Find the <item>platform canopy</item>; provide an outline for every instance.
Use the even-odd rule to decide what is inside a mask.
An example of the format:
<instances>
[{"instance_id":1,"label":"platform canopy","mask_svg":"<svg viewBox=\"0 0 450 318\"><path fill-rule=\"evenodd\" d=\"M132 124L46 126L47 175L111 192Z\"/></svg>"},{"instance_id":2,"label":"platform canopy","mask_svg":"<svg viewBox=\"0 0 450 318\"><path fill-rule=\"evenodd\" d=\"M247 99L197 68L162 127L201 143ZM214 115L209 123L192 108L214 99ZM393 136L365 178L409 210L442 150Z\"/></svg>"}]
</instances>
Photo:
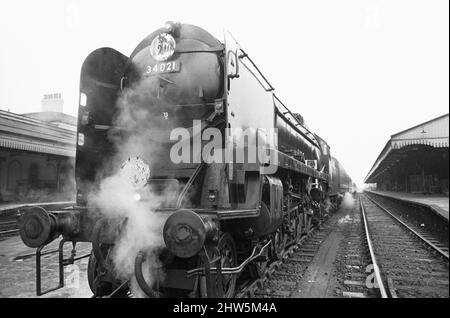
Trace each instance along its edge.
<instances>
[{"instance_id":1,"label":"platform canopy","mask_svg":"<svg viewBox=\"0 0 450 318\"><path fill-rule=\"evenodd\" d=\"M56 125L17 114L0 110L0 148L14 149L18 150L42 153L68 157L75 157L76 132L68 129L61 128Z\"/></svg>"},{"instance_id":2,"label":"platform canopy","mask_svg":"<svg viewBox=\"0 0 450 318\"><path fill-rule=\"evenodd\" d=\"M405 158L411 159L411 156L419 150L426 153L428 149L444 149L449 147L449 113L441 116L392 135L373 165L365 179L364 183L376 183L382 175L397 167Z\"/></svg>"}]
</instances>

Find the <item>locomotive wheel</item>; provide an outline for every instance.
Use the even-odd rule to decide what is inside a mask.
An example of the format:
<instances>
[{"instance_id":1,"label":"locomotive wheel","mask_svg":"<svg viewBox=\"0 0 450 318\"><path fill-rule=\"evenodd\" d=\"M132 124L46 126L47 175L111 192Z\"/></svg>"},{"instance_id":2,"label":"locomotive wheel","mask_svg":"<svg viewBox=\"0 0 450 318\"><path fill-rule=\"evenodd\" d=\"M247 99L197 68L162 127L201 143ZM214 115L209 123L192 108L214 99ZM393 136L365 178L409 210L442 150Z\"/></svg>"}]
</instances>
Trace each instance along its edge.
<instances>
[{"instance_id":1,"label":"locomotive wheel","mask_svg":"<svg viewBox=\"0 0 450 318\"><path fill-rule=\"evenodd\" d=\"M266 257L266 261L264 262L252 262L249 267L251 276L254 278L262 278L264 275L267 268L268 263L270 258L269 257L269 251L267 248L264 254L262 254Z\"/></svg>"},{"instance_id":2,"label":"locomotive wheel","mask_svg":"<svg viewBox=\"0 0 450 318\"><path fill-rule=\"evenodd\" d=\"M237 264L237 256L235 244L233 239L230 234L226 233L219 240L218 248L222 257L221 264L222 268L229 267L235 267ZM234 295L237 278L237 275L223 275L223 294L224 298L230 298Z\"/></svg>"},{"instance_id":3,"label":"locomotive wheel","mask_svg":"<svg viewBox=\"0 0 450 318\"><path fill-rule=\"evenodd\" d=\"M223 233L220 237L217 248L221 256L221 267L224 268L235 267L237 264L237 256L235 244L233 239L231 235L227 233ZM222 297L226 298L230 298L234 296L237 278L237 275L222 275ZM201 277L199 286L200 288L200 293L202 297L208 297L206 287L206 281L205 277ZM217 279L212 275L212 280L214 281L213 286L217 292L219 288ZM210 258L212 259L216 257L215 252ZM213 263L211 267L216 267Z\"/></svg>"},{"instance_id":4,"label":"locomotive wheel","mask_svg":"<svg viewBox=\"0 0 450 318\"><path fill-rule=\"evenodd\" d=\"M303 231L303 213L301 213L297 215L296 222L296 239L300 239L302 235Z\"/></svg>"},{"instance_id":5,"label":"locomotive wheel","mask_svg":"<svg viewBox=\"0 0 450 318\"><path fill-rule=\"evenodd\" d=\"M95 297L100 297L108 295L112 292L112 285L105 282L96 282L100 275L99 271L100 271L98 263L93 251L92 250L88 262L87 271L88 283L91 290Z\"/></svg>"},{"instance_id":6,"label":"locomotive wheel","mask_svg":"<svg viewBox=\"0 0 450 318\"><path fill-rule=\"evenodd\" d=\"M99 279L101 274L100 272L99 265L93 251L92 250L88 261L87 272L88 284L91 290L95 297L101 297L109 295L114 291L114 289L118 287L117 283L108 282L104 281L95 281ZM124 288L123 290L117 291L113 297L127 297L128 288Z\"/></svg>"},{"instance_id":7,"label":"locomotive wheel","mask_svg":"<svg viewBox=\"0 0 450 318\"><path fill-rule=\"evenodd\" d=\"M280 226L276 232L275 232L273 241L273 245L274 257L277 259L281 259L286 244L286 240L283 234L282 228Z\"/></svg>"},{"instance_id":8,"label":"locomotive wheel","mask_svg":"<svg viewBox=\"0 0 450 318\"><path fill-rule=\"evenodd\" d=\"M307 234L308 234L311 228L312 216L312 215L305 214L305 222L304 233Z\"/></svg>"}]
</instances>

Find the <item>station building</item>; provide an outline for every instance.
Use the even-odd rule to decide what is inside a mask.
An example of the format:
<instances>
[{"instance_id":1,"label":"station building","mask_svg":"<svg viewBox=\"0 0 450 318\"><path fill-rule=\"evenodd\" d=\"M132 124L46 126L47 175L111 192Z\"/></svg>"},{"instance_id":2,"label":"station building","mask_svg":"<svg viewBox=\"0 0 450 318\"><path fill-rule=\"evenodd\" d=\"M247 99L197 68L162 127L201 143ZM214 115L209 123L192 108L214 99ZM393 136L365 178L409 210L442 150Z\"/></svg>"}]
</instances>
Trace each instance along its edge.
<instances>
[{"instance_id":1,"label":"station building","mask_svg":"<svg viewBox=\"0 0 450 318\"><path fill-rule=\"evenodd\" d=\"M365 184L376 184L377 191L393 191L423 194L443 194L448 196L449 190L449 113L441 116L402 131L393 135L379 155L365 179Z\"/></svg>"},{"instance_id":2,"label":"station building","mask_svg":"<svg viewBox=\"0 0 450 318\"><path fill-rule=\"evenodd\" d=\"M76 118L61 112L63 102L60 94L44 95L42 102L42 112L23 114L17 114L7 111L0 110L0 202L36 202L62 200L73 200L75 189L74 173L76 136Z\"/></svg>"}]
</instances>

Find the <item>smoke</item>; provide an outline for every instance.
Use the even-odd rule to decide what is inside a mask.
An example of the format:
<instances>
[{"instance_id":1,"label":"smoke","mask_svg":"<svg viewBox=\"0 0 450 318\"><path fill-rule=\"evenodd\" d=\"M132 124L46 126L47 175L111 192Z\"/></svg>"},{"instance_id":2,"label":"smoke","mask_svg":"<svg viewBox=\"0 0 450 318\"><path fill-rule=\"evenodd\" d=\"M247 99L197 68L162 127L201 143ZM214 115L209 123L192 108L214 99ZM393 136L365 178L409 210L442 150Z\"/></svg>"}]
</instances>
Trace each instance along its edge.
<instances>
[{"instance_id":1,"label":"smoke","mask_svg":"<svg viewBox=\"0 0 450 318\"><path fill-rule=\"evenodd\" d=\"M130 182L128 177L119 171L118 173L105 179L101 182L99 191L90 197L90 203L100 208L103 214L109 218L126 218L126 222L112 252L113 263L116 275L123 279L129 278L134 273L134 261L139 251L143 250L150 251L162 245L162 226L165 220L164 215L155 212L163 198L150 192L150 196L144 201L137 200L136 195L136 191ZM155 266L157 266L157 258L151 258Z\"/></svg>"},{"instance_id":2,"label":"smoke","mask_svg":"<svg viewBox=\"0 0 450 318\"><path fill-rule=\"evenodd\" d=\"M355 199L351 193L347 192L344 195L342 202L342 206L345 208L352 208L355 204L356 203Z\"/></svg>"},{"instance_id":3,"label":"smoke","mask_svg":"<svg viewBox=\"0 0 450 318\"><path fill-rule=\"evenodd\" d=\"M186 104L196 104L214 100L219 95L220 69L215 54L187 54L181 58L183 65L198 65L199 67L185 68L168 76L144 76L131 87L123 91L115 106L117 111L108 136L114 147L114 156L103 163L104 170L96 175L101 176L98 185L88 196L88 204L99 208L107 218L126 217L127 221L116 242L111 255L116 276L131 280L131 287L134 295L142 295L134 279L134 261L139 251L144 250L148 256L143 273L150 285L162 271L156 269L161 266L156 252L163 244L162 228L167 215L155 212L159 207L173 206L183 186L180 180L168 179L168 171L178 167L170 159L170 149L174 141L170 141L170 132L176 127L191 127L193 118L207 118L213 110L197 109L175 106ZM120 167L127 159L134 157L139 157L149 164L152 176L162 182L157 183L154 179L145 189L141 189L141 193L145 192L143 200L136 200L137 196L136 189L130 184L130 180ZM218 77L214 80L204 74L205 70L210 71L207 65L217 65L213 73Z\"/></svg>"},{"instance_id":4,"label":"smoke","mask_svg":"<svg viewBox=\"0 0 450 318\"><path fill-rule=\"evenodd\" d=\"M161 265L156 251L164 244L162 230L167 214L155 212L160 207L172 202L178 195L179 187L171 185L157 188L147 184L143 189L136 189L127 173L120 167L129 158L138 157L144 160L150 167L150 174L158 173L162 164L170 164L166 159L169 136L171 126L175 124L172 119L164 120L162 114L165 106L163 101L154 97L156 93L151 90L159 85L153 78L143 80L123 92L116 105L117 111L109 137L115 147L115 154L105 166L107 170L102 172L102 178L96 190L88 194L88 204L99 208L106 218L124 218L126 221L118 237L110 254L112 261L115 275L122 279L130 279L130 287L134 296L144 296L134 278L134 264L136 256L141 251L145 251L147 258L143 268L143 272L149 286L154 283L157 275L161 275Z\"/></svg>"}]
</instances>

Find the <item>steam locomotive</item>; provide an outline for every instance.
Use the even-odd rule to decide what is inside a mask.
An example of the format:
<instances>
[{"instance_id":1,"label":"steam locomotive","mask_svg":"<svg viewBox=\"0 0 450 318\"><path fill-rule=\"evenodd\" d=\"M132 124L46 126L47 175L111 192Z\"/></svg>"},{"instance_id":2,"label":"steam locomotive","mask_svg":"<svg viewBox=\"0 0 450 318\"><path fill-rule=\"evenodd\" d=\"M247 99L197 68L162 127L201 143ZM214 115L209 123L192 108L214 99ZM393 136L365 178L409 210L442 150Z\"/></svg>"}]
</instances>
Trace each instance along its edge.
<instances>
[{"instance_id":1,"label":"steam locomotive","mask_svg":"<svg viewBox=\"0 0 450 318\"><path fill-rule=\"evenodd\" d=\"M145 38L128 57L111 48L101 48L92 52L85 60L81 71L76 160L77 203L69 209L48 211L41 207L34 207L25 211L19 221L20 236L26 245L37 248L38 295L42 294L40 279L40 258L43 247L60 236L60 288L63 284L64 266L84 256L75 256L75 244L79 242L92 242L92 251L89 255L88 275L89 285L95 297L131 295L134 286L148 297L233 297L238 279L244 275L260 277L269 263L281 257L285 247L310 231L312 226L337 207L344 193L352 191L351 179L336 159L331 156L329 144L307 128L301 115L292 113L274 93L274 89L247 53L227 31L223 43L201 28L193 25L170 22ZM132 270L125 276L117 273L118 264L116 260L118 240L129 230L133 214L119 213L130 206L147 209L161 223L153 223L155 234L153 241L146 241L146 234L133 228L129 234L142 239L138 250L132 253L133 243L127 247L126 260L132 263ZM124 172L126 177L120 178L118 190L107 193L102 203L97 199L106 187L102 182ZM65 260L63 247L65 242L72 242L74 250L71 257ZM173 131L181 127L189 134L182 140L172 138ZM192 149L180 157L177 150ZM210 152L211 137L216 148ZM122 196L129 189L130 196Z\"/></svg>"}]
</instances>

